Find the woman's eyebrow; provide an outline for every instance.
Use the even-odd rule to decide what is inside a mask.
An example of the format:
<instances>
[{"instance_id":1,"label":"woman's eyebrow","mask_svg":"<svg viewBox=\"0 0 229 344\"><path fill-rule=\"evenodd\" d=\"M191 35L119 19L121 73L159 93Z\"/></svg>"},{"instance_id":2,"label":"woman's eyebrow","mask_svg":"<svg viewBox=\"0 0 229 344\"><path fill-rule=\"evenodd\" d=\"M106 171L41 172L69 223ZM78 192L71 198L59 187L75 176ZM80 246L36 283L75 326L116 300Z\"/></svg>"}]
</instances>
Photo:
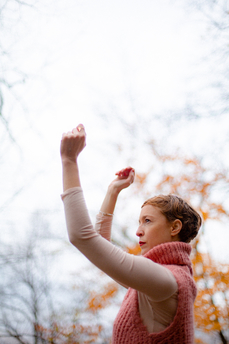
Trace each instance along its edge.
<instances>
[{"instance_id":1,"label":"woman's eyebrow","mask_svg":"<svg viewBox=\"0 0 229 344\"><path fill-rule=\"evenodd\" d=\"M139 218L139 222L140 224L141 220L144 220L146 216L145 214L144 216L140 216Z\"/></svg>"}]
</instances>

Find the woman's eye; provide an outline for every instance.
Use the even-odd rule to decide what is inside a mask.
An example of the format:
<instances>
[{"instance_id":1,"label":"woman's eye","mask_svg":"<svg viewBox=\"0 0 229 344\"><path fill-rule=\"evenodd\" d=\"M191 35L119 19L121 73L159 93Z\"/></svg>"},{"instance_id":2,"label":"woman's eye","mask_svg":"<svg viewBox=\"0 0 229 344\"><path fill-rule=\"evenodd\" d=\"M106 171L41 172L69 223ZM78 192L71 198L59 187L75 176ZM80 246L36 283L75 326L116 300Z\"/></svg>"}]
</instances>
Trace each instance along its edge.
<instances>
[{"instance_id":1,"label":"woman's eye","mask_svg":"<svg viewBox=\"0 0 229 344\"><path fill-rule=\"evenodd\" d=\"M146 222L150 222L150 220L146 218L145 221Z\"/></svg>"}]
</instances>

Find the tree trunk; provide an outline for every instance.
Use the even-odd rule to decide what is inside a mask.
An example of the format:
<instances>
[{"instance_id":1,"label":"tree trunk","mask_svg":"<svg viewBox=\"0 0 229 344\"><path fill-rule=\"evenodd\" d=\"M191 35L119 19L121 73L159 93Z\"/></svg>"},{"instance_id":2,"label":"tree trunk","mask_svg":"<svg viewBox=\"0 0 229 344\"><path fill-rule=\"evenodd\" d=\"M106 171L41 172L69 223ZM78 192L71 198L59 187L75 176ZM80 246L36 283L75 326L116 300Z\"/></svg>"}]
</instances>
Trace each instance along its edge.
<instances>
[{"instance_id":1,"label":"tree trunk","mask_svg":"<svg viewBox=\"0 0 229 344\"><path fill-rule=\"evenodd\" d=\"M221 329L219 332L219 335L221 339L223 344L228 344L228 342L225 337Z\"/></svg>"}]
</instances>

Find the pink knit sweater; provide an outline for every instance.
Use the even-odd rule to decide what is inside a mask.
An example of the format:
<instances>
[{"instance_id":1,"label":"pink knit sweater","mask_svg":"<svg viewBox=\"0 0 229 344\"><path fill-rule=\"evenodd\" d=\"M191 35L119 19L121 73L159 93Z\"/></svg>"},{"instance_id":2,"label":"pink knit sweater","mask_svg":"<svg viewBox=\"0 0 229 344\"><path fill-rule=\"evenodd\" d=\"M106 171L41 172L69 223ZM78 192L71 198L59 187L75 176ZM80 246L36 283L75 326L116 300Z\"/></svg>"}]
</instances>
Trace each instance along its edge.
<instances>
[{"instance_id":1,"label":"pink knit sweater","mask_svg":"<svg viewBox=\"0 0 229 344\"><path fill-rule=\"evenodd\" d=\"M192 269L189 257L191 249L190 245L180 242L173 242L159 245L150 250L145 256L147 258L164 266L172 272L176 279L178 286L178 304L177 311L172 323L164 330L162 332L149 334L140 317L138 303L138 292L130 287L124 299L114 324L112 342L114 344L189 344L194 344L194 330L193 305L197 292L195 284L192 277Z\"/></svg>"}]
</instances>

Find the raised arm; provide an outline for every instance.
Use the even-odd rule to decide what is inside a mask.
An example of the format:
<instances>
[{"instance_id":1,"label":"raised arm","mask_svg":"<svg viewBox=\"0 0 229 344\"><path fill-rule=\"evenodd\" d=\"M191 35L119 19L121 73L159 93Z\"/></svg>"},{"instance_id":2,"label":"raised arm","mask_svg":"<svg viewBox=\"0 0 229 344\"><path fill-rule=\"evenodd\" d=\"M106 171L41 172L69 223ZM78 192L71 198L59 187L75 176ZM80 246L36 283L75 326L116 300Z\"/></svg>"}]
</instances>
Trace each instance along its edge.
<instances>
[{"instance_id":1,"label":"raised arm","mask_svg":"<svg viewBox=\"0 0 229 344\"><path fill-rule=\"evenodd\" d=\"M70 132L64 133L62 137L60 151L62 163L63 175L63 190L64 192L69 189L75 187L80 187L79 169L78 168L77 158L86 145L86 136L84 126L80 124Z\"/></svg>"},{"instance_id":2,"label":"raised arm","mask_svg":"<svg viewBox=\"0 0 229 344\"><path fill-rule=\"evenodd\" d=\"M61 143L61 155L63 167L63 186L64 192L62 196L64 203L67 228L70 241L80 251L95 265L111 277L122 284L135 289L144 293L156 301L161 301L171 296L175 292L177 285L170 271L148 259L131 255L123 251L109 242L95 231L92 225L87 209L80 184L79 172L77 162L78 156L85 146L85 133L83 125L79 125L76 129L63 135ZM115 181L109 189L101 208L104 213L112 213L114 209L118 193L131 182L133 176L131 171L127 177L121 170Z\"/></svg>"},{"instance_id":3,"label":"raised arm","mask_svg":"<svg viewBox=\"0 0 229 344\"><path fill-rule=\"evenodd\" d=\"M126 188L131 184L132 184L134 180L135 172L133 168L129 167L126 168L116 173L117 177L117 178L113 180L109 186L105 197L100 210L102 213L109 214L113 214L118 196L121 191L125 188Z\"/></svg>"},{"instance_id":4,"label":"raised arm","mask_svg":"<svg viewBox=\"0 0 229 344\"><path fill-rule=\"evenodd\" d=\"M132 167L128 167L116 173L117 177L110 183L99 213L96 218L95 229L101 236L110 241L111 235L111 230L113 214L118 196L121 190L128 187L129 185L133 183L134 179L135 173L134 169Z\"/></svg>"}]
</instances>

